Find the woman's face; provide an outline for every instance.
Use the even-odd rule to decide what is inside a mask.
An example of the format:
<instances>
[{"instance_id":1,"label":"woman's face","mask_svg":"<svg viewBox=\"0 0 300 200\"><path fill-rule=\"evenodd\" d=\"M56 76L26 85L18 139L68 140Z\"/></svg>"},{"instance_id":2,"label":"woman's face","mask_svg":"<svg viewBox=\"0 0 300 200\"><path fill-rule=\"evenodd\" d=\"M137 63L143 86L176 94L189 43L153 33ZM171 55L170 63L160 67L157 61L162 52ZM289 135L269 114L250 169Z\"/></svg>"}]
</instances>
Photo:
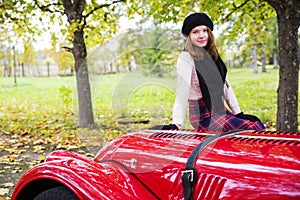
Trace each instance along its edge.
<instances>
[{"instance_id":1,"label":"woman's face","mask_svg":"<svg viewBox=\"0 0 300 200\"><path fill-rule=\"evenodd\" d=\"M193 44L199 47L205 47L207 45L208 41L208 27L204 26L206 25L201 25L192 29L189 35L190 38Z\"/></svg>"}]
</instances>

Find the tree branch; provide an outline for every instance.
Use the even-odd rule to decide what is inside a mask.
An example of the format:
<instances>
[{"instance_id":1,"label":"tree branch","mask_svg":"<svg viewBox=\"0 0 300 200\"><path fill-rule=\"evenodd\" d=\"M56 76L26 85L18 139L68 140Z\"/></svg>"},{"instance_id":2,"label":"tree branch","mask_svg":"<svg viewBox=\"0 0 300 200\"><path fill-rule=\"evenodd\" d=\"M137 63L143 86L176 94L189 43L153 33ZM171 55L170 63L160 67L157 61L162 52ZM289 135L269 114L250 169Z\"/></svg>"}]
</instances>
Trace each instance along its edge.
<instances>
[{"instance_id":1,"label":"tree branch","mask_svg":"<svg viewBox=\"0 0 300 200\"><path fill-rule=\"evenodd\" d=\"M50 7L55 6L62 6L62 4L58 2L54 3L52 3L45 5L40 5L38 1L39 0L34 0L35 5L42 11L44 11L52 13L58 12L59 13L64 14L64 12L63 11L54 9L55 10L51 10Z\"/></svg>"},{"instance_id":2,"label":"tree branch","mask_svg":"<svg viewBox=\"0 0 300 200\"><path fill-rule=\"evenodd\" d=\"M298 20L299 21L298 26L300 25L300 11L299 13L300 8L300 4L295 2L298 1L296 0L293 2L295 3L290 4L286 4L286 2L282 0L259 0L262 2L266 2L272 7L277 11L275 12L281 12L282 9L287 9L287 7L288 5L292 5L292 8L289 9L293 10L291 11L295 13L296 17Z\"/></svg>"},{"instance_id":3,"label":"tree branch","mask_svg":"<svg viewBox=\"0 0 300 200\"><path fill-rule=\"evenodd\" d=\"M245 0L243 3L238 6L237 6L234 4L233 3L234 8L230 13L223 18L224 21L228 20L231 15L235 12L240 9L244 6L250 1L252 0Z\"/></svg>"},{"instance_id":4,"label":"tree branch","mask_svg":"<svg viewBox=\"0 0 300 200\"><path fill-rule=\"evenodd\" d=\"M126 2L126 0L116 0L111 3L109 5L108 3L106 4L102 4L95 7L95 8L85 15L83 15L83 23L81 27L82 30L86 25L87 23L86 21L88 17L98 10L103 8L106 7L110 6L114 4L116 4L122 2Z\"/></svg>"},{"instance_id":5,"label":"tree branch","mask_svg":"<svg viewBox=\"0 0 300 200\"><path fill-rule=\"evenodd\" d=\"M97 6L92 10L84 16L83 16L85 20L87 18L95 12L100 9L104 7L107 7L114 4L122 2L126 2L126 0L116 0L111 3L109 4L102 4Z\"/></svg>"},{"instance_id":6,"label":"tree branch","mask_svg":"<svg viewBox=\"0 0 300 200\"><path fill-rule=\"evenodd\" d=\"M73 48L68 47L64 46L61 48L65 50L68 52L72 52Z\"/></svg>"},{"instance_id":7,"label":"tree branch","mask_svg":"<svg viewBox=\"0 0 300 200\"><path fill-rule=\"evenodd\" d=\"M14 17L7 13L6 16L7 18L11 20L14 24L18 25L18 27L23 28L24 28L24 25L28 31L29 29L29 32L33 34L34 33L36 32L30 28L28 24L27 23L25 18L20 18ZM22 23L20 24L19 22L21 21Z\"/></svg>"}]
</instances>

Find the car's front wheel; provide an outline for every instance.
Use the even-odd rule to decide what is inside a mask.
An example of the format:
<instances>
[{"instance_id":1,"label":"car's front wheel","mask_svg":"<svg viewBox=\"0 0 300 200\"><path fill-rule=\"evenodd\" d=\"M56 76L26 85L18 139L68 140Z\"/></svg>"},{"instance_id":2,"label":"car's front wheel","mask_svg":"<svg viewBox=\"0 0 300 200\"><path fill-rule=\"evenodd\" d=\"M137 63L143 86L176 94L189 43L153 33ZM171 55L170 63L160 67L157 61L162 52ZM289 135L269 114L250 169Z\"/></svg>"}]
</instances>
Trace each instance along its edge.
<instances>
[{"instance_id":1,"label":"car's front wheel","mask_svg":"<svg viewBox=\"0 0 300 200\"><path fill-rule=\"evenodd\" d=\"M64 186L61 186L57 187L51 188L37 195L34 199L35 200L79 200L78 197L67 188Z\"/></svg>"}]
</instances>

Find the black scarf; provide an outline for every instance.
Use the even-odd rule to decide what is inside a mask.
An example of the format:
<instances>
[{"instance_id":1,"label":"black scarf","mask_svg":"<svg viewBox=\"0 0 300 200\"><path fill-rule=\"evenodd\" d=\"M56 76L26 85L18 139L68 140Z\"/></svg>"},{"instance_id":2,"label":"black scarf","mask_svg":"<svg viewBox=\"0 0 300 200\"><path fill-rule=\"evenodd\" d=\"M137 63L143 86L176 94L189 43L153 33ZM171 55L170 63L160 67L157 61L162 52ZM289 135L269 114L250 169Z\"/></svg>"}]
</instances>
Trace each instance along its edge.
<instances>
[{"instance_id":1,"label":"black scarf","mask_svg":"<svg viewBox=\"0 0 300 200\"><path fill-rule=\"evenodd\" d=\"M227 68L219 55L217 61L213 61L211 57L206 53L203 59L199 61L194 60L200 87L205 105L210 111L214 110L213 111L219 114L225 113L224 106L223 98L224 94L224 84L226 80Z\"/></svg>"}]
</instances>

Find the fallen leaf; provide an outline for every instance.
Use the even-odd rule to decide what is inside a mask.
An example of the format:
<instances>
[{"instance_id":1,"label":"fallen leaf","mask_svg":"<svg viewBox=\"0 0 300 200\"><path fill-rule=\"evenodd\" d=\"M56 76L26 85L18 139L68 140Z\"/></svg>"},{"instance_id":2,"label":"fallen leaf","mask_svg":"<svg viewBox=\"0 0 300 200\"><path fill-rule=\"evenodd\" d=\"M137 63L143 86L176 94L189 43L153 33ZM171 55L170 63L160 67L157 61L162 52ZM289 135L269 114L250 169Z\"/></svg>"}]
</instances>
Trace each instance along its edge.
<instances>
[{"instance_id":1,"label":"fallen leaf","mask_svg":"<svg viewBox=\"0 0 300 200\"><path fill-rule=\"evenodd\" d=\"M20 157L23 159L26 159L31 157L28 155L24 155Z\"/></svg>"},{"instance_id":2,"label":"fallen leaf","mask_svg":"<svg viewBox=\"0 0 300 200\"><path fill-rule=\"evenodd\" d=\"M14 170L12 170L11 173L13 173L13 174L22 172L24 170L18 169Z\"/></svg>"},{"instance_id":3,"label":"fallen leaf","mask_svg":"<svg viewBox=\"0 0 300 200\"><path fill-rule=\"evenodd\" d=\"M13 187L15 185L11 182L7 182L9 183L4 183L0 185L5 188Z\"/></svg>"},{"instance_id":4,"label":"fallen leaf","mask_svg":"<svg viewBox=\"0 0 300 200\"><path fill-rule=\"evenodd\" d=\"M9 189L5 188L0 188L0 195L3 196L4 196L4 195L9 193Z\"/></svg>"},{"instance_id":5,"label":"fallen leaf","mask_svg":"<svg viewBox=\"0 0 300 200\"><path fill-rule=\"evenodd\" d=\"M34 148L33 152L38 153L43 153L46 148L43 146L40 145L32 147Z\"/></svg>"},{"instance_id":6,"label":"fallen leaf","mask_svg":"<svg viewBox=\"0 0 300 200\"><path fill-rule=\"evenodd\" d=\"M34 140L33 145L38 145L45 144L45 141L43 139L39 139L35 141Z\"/></svg>"},{"instance_id":7,"label":"fallen leaf","mask_svg":"<svg viewBox=\"0 0 300 200\"><path fill-rule=\"evenodd\" d=\"M0 195L0 200L6 200L6 198L4 196Z\"/></svg>"},{"instance_id":8,"label":"fallen leaf","mask_svg":"<svg viewBox=\"0 0 300 200\"><path fill-rule=\"evenodd\" d=\"M46 158L44 158L46 157L42 155L40 156L39 157L40 162L44 162Z\"/></svg>"}]
</instances>

